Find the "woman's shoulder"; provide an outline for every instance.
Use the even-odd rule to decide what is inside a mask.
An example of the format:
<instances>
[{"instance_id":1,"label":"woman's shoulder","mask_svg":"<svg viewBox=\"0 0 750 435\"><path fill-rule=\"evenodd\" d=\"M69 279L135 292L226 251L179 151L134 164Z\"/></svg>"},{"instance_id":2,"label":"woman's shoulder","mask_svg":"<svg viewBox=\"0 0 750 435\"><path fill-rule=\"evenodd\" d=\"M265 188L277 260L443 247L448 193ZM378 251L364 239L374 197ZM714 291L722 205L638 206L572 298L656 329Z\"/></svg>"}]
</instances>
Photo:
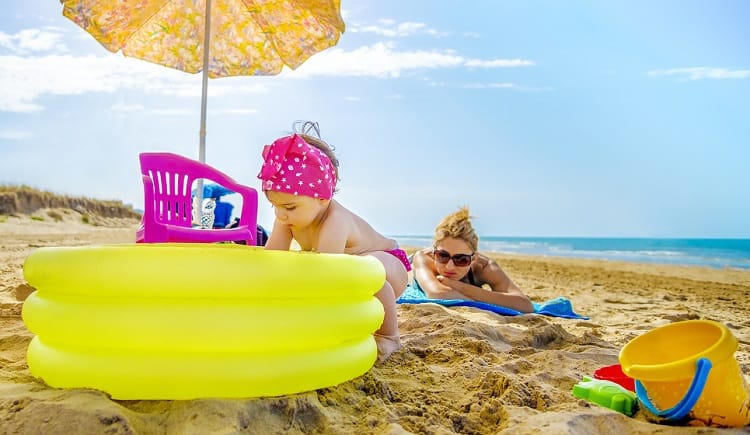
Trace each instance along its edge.
<instances>
[{"instance_id":1,"label":"woman's shoulder","mask_svg":"<svg viewBox=\"0 0 750 435\"><path fill-rule=\"evenodd\" d=\"M432 251L432 248L423 248L415 251L411 256L413 260L423 260L429 258Z\"/></svg>"},{"instance_id":2,"label":"woman's shoulder","mask_svg":"<svg viewBox=\"0 0 750 435\"><path fill-rule=\"evenodd\" d=\"M475 267L475 271L481 271L493 265L499 265L496 261L485 254L480 252L476 252L476 258L474 262Z\"/></svg>"},{"instance_id":3,"label":"woman's shoulder","mask_svg":"<svg viewBox=\"0 0 750 435\"><path fill-rule=\"evenodd\" d=\"M492 261L487 255L481 252L477 251L475 255L476 255L476 257L475 262L479 264L485 265Z\"/></svg>"},{"instance_id":4,"label":"woman's shoulder","mask_svg":"<svg viewBox=\"0 0 750 435\"><path fill-rule=\"evenodd\" d=\"M502 273L502 270L496 261L485 254L477 253L477 257L472 266L472 271L477 282L477 285L481 286L485 284L493 282L499 278Z\"/></svg>"}]
</instances>

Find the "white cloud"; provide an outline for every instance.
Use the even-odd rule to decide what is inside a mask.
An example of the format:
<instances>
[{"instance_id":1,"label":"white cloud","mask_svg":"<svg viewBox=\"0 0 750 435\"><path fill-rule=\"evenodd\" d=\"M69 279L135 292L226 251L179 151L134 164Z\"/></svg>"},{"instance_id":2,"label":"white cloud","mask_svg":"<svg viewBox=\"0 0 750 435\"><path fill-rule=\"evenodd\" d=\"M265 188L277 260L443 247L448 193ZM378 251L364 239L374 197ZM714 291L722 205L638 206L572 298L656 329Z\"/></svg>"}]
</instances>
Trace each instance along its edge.
<instances>
[{"instance_id":1,"label":"white cloud","mask_svg":"<svg viewBox=\"0 0 750 435\"><path fill-rule=\"evenodd\" d=\"M123 90L133 90L147 94L194 98L201 95L201 74L191 74L116 54L100 56L71 56L59 41L63 33L51 27L46 29L28 29L12 35L0 32L0 49L4 47L13 53L0 56L0 111L29 113L44 110L39 98L46 96L77 95L91 93L112 93ZM523 59L484 59L466 58L451 50L421 50L397 51L395 43L390 42L361 47L351 51L335 48L316 54L294 72L286 68L279 77L230 77L209 81L208 90L209 97L267 92L275 82L284 78L302 78L320 76L393 78L426 70L457 68L502 68L532 66L534 62ZM418 23L402 23L398 25L385 21L404 32L427 31ZM123 112L139 108L114 105L111 110ZM170 114L179 113L167 109Z\"/></svg>"},{"instance_id":2,"label":"white cloud","mask_svg":"<svg viewBox=\"0 0 750 435\"><path fill-rule=\"evenodd\" d=\"M469 67L488 68L499 68L514 67L533 66L536 64L532 61L521 59L498 59L488 60L472 59L468 59L464 64Z\"/></svg>"},{"instance_id":3,"label":"white cloud","mask_svg":"<svg viewBox=\"0 0 750 435\"><path fill-rule=\"evenodd\" d=\"M117 112L133 112L140 111L144 110L144 106L140 104L132 104L118 103L110 107L110 110Z\"/></svg>"},{"instance_id":4,"label":"white cloud","mask_svg":"<svg viewBox=\"0 0 750 435\"><path fill-rule=\"evenodd\" d=\"M519 87L518 85L513 83L507 82L503 82L499 83L491 83L487 84L479 83L472 83L464 85L463 87L469 89L486 89L490 88L499 89L518 89Z\"/></svg>"},{"instance_id":5,"label":"white cloud","mask_svg":"<svg viewBox=\"0 0 750 435\"><path fill-rule=\"evenodd\" d=\"M470 89L505 89L519 91L535 92L538 91L550 91L550 88L540 88L524 86L519 85L515 83L509 82L497 82L493 83L469 83L462 86L463 88Z\"/></svg>"},{"instance_id":6,"label":"white cloud","mask_svg":"<svg viewBox=\"0 0 750 435\"><path fill-rule=\"evenodd\" d=\"M497 68L530 66L535 64L531 61L520 59L496 59L486 60L466 58L448 50L441 51L433 50L396 51L394 43L377 43L370 46L364 46L349 52L339 48L333 48L318 54L312 57L295 71L288 73L292 77L331 76L367 76L381 78L394 78L410 72L429 69L438 69L468 67Z\"/></svg>"},{"instance_id":7,"label":"white cloud","mask_svg":"<svg viewBox=\"0 0 750 435\"><path fill-rule=\"evenodd\" d=\"M35 102L41 95L74 95L86 93L110 93L122 88L141 88L145 90L153 89L158 78L128 62L119 56L101 57L90 56L84 57L76 57L68 55L53 55L37 57L0 56L0 110L23 112L32 112L42 110L42 106Z\"/></svg>"},{"instance_id":8,"label":"white cloud","mask_svg":"<svg viewBox=\"0 0 750 435\"><path fill-rule=\"evenodd\" d=\"M195 113L195 110L184 108L163 108L159 109L151 109L145 112L151 114L157 115L172 116L186 116Z\"/></svg>"},{"instance_id":9,"label":"white cloud","mask_svg":"<svg viewBox=\"0 0 750 435\"><path fill-rule=\"evenodd\" d=\"M446 36L447 33L438 31L427 26L426 24L418 22L406 22L398 23L394 20L390 19L379 19L376 25L364 25L356 23L347 26L347 31L353 33L371 33L392 38L399 37L405 37L417 34L425 34L430 36L439 37Z\"/></svg>"},{"instance_id":10,"label":"white cloud","mask_svg":"<svg viewBox=\"0 0 750 435\"><path fill-rule=\"evenodd\" d=\"M195 97L201 95L200 74L190 74L131 58L126 58L120 55L79 57L68 55L56 55L25 57L13 55L0 57L0 111L23 112L36 112L44 109L37 101L41 97L47 95L78 95L86 93L111 93L124 89L138 90L148 94L164 95L182 97ZM253 84L238 84L238 78L228 78L217 80L210 80L208 88L209 96L231 95L266 92L268 85L261 77L252 77ZM127 108L115 107L114 110L123 110Z\"/></svg>"},{"instance_id":11,"label":"white cloud","mask_svg":"<svg viewBox=\"0 0 750 435\"><path fill-rule=\"evenodd\" d=\"M15 54L19 54L23 55L33 53L52 51L62 53L67 52L67 48L60 42L64 34L54 27L44 29L25 29L13 34L8 34L0 31L0 47L4 48Z\"/></svg>"},{"instance_id":12,"label":"white cloud","mask_svg":"<svg viewBox=\"0 0 750 435\"><path fill-rule=\"evenodd\" d=\"M361 99L360 97L352 96L347 96L343 98L347 101L353 102L357 102L361 101Z\"/></svg>"},{"instance_id":13,"label":"white cloud","mask_svg":"<svg viewBox=\"0 0 750 435\"><path fill-rule=\"evenodd\" d=\"M259 113L259 110L255 109L241 108L234 108L230 109L219 109L210 111L212 114L227 115L254 115Z\"/></svg>"},{"instance_id":14,"label":"white cloud","mask_svg":"<svg viewBox=\"0 0 750 435\"><path fill-rule=\"evenodd\" d=\"M28 139L33 137L35 135L30 131L7 129L9 130L0 130L0 139L9 140L23 140Z\"/></svg>"},{"instance_id":15,"label":"white cloud","mask_svg":"<svg viewBox=\"0 0 750 435\"><path fill-rule=\"evenodd\" d=\"M744 70L723 68L703 67L691 67L687 68L681 68L662 70L655 70L647 72L649 76L677 76L684 79L690 80L713 79L745 79L750 78L750 70Z\"/></svg>"},{"instance_id":16,"label":"white cloud","mask_svg":"<svg viewBox=\"0 0 750 435\"><path fill-rule=\"evenodd\" d=\"M118 103L110 107L111 110L115 112L123 112L127 113L134 112L140 112L146 114L170 116L176 116L193 115L200 109L176 108L147 108L141 104L130 104ZM260 112L256 109L242 108L228 108L224 109L211 109L211 116L222 115L253 115Z\"/></svg>"}]
</instances>

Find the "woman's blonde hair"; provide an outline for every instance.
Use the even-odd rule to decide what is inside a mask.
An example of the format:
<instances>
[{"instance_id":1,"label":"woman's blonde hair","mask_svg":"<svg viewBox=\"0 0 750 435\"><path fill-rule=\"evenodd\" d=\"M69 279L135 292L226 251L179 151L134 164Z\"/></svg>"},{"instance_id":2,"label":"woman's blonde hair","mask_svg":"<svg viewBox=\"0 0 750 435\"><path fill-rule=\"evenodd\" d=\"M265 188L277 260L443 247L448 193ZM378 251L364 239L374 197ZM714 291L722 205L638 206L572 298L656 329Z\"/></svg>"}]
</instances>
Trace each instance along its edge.
<instances>
[{"instance_id":1,"label":"woman's blonde hair","mask_svg":"<svg viewBox=\"0 0 750 435\"><path fill-rule=\"evenodd\" d=\"M333 152L335 148L330 145L321 139L319 126L317 122L307 121L296 121L293 125L293 132L301 137L309 144L319 149L329 158L333 165L336 176L336 182L340 181L339 173L338 169L339 165L339 161Z\"/></svg>"},{"instance_id":2,"label":"woman's blonde hair","mask_svg":"<svg viewBox=\"0 0 750 435\"><path fill-rule=\"evenodd\" d=\"M443 218L435 228L434 239L435 245L446 238L460 239L466 242L475 253L477 251L479 239L470 221L471 218L468 207L464 206L457 211Z\"/></svg>"}]
</instances>

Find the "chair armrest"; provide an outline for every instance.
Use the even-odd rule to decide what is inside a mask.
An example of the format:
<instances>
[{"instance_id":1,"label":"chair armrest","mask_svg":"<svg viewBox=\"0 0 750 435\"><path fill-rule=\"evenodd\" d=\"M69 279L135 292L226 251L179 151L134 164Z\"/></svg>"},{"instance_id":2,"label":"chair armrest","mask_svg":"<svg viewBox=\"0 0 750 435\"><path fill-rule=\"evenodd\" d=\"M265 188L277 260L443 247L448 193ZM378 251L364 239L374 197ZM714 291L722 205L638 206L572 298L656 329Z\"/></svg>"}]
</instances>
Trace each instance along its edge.
<instances>
[{"instance_id":1,"label":"chair armrest","mask_svg":"<svg viewBox=\"0 0 750 435\"><path fill-rule=\"evenodd\" d=\"M257 223L258 201L258 194L257 190L249 186L243 185L238 183L229 176L216 170L208 179L242 196L242 209L239 224L240 227L245 226L250 230L251 239L245 241L249 245L255 245L257 242Z\"/></svg>"}]
</instances>

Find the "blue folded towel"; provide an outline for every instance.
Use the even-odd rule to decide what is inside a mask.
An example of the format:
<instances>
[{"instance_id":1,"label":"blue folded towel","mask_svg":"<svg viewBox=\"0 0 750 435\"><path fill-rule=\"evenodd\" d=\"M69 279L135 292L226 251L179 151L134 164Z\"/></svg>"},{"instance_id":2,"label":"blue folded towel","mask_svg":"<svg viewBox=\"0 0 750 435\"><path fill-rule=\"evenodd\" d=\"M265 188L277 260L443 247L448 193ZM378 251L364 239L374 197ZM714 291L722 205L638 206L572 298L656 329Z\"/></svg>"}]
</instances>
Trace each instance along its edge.
<instances>
[{"instance_id":1,"label":"blue folded towel","mask_svg":"<svg viewBox=\"0 0 750 435\"><path fill-rule=\"evenodd\" d=\"M396 302L402 304L434 303L446 306L463 306L474 307L486 310L503 315L520 315L525 313L512 309L488 303L480 302L471 300L451 299L436 299L428 298L422 290L413 286L407 286L405 291ZM574 312L570 301L562 296L542 303L533 303L535 311L535 313L555 317L587 320L590 318L578 314Z\"/></svg>"}]
</instances>

